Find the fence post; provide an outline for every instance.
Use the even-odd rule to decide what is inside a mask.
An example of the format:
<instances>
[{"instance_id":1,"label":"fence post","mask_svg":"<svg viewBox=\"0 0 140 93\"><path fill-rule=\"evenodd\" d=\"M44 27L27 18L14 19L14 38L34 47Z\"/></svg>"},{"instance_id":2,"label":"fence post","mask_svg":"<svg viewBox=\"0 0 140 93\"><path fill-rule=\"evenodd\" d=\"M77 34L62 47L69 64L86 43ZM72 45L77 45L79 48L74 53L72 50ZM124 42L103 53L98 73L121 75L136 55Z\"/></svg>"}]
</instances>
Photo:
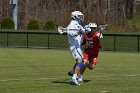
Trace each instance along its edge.
<instances>
[{"instance_id":1,"label":"fence post","mask_svg":"<svg viewBox=\"0 0 140 93\"><path fill-rule=\"evenodd\" d=\"M6 47L10 46L9 45L8 42L9 42L8 38L9 40L9 35L7 31L7 42L6 40L7 46Z\"/></svg>"},{"instance_id":2,"label":"fence post","mask_svg":"<svg viewBox=\"0 0 140 93\"><path fill-rule=\"evenodd\" d=\"M138 53L139 51L139 47L140 49L139 45L139 41L140 37L139 39L140 35L138 35Z\"/></svg>"},{"instance_id":3,"label":"fence post","mask_svg":"<svg viewBox=\"0 0 140 93\"><path fill-rule=\"evenodd\" d=\"M28 49L28 31L27 34L27 46L26 46Z\"/></svg>"},{"instance_id":4,"label":"fence post","mask_svg":"<svg viewBox=\"0 0 140 93\"><path fill-rule=\"evenodd\" d=\"M49 36L50 34L48 32L48 49L50 49L49 47L50 45L49 46L50 41L49 40Z\"/></svg>"},{"instance_id":5,"label":"fence post","mask_svg":"<svg viewBox=\"0 0 140 93\"><path fill-rule=\"evenodd\" d=\"M116 36L114 34L114 51L116 51Z\"/></svg>"}]
</instances>

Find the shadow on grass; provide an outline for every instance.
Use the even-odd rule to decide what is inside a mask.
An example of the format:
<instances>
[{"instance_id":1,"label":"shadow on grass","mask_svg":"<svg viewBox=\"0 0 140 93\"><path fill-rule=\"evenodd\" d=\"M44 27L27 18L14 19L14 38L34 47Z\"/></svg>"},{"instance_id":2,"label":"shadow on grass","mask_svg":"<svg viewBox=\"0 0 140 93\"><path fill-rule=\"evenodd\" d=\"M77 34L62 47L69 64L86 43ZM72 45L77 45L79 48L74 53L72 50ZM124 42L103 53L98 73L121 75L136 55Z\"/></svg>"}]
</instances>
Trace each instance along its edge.
<instances>
[{"instance_id":1,"label":"shadow on grass","mask_svg":"<svg viewBox=\"0 0 140 93\"><path fill-rule=\"evenodd\" d=\"M70 82L66 81L54 81L51 83L58 83L61 84L59 83L64 84L70 84Z\"/></svg>"},{"instance_id":2,"label":"shadow on grass","mask_svg":"<svg viewBox=\"0 0 140 93\"><path fill-rule=\"evenodd\" d=\"M63 84L67 84L74 85L70 83L69 80L70 79L64 79L62 80L56 80L51 82L54 83ZM83 83L87 83L91 81L92 80L83 80Z\"/></svg>"},{"instance_id":3,"label":"shadow on grass","mask_svg":"<svg viewBox=\"0 0 140 93\"><path fill-rule=\"evenodd\" d=\"M92 80L83 80L84 83L87 83L91 81Z\"/></svg>"},{"instance_id":4,"label":"shadow on grass","mask_svg":"<svg viewBox=\"0 0 140 93\"><path fill-rule=\"evenodd\" d=\"M58 80L52 81L52 83L65 84L70 84L69 79L61 79L63 80Z\"/></svg>"}]
</instances>

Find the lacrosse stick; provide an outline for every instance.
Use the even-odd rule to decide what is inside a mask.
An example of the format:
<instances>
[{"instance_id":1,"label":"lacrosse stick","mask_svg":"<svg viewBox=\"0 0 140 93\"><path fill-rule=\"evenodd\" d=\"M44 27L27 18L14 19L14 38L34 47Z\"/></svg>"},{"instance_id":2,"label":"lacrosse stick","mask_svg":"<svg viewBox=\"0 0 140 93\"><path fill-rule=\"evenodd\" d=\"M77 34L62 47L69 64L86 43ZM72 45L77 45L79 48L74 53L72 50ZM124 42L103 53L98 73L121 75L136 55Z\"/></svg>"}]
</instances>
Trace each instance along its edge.
<instances>
[{"instance_id":1,"label":"lacrosse stick","mask_svg":"<svg viewBox=\"0 0 140 93\"><path fill-rule=\"evenodd\" d=\"M98 27L100 31L104 31L108 25L109 24L101 24L103 25L99 25Z\"/></svg>"},{"instance_id":2,"label":"lacrosse stick","mask_svg":"<svg viewBox=\"0 0 140 93\"><path fill-rule=\"evenodd\" d=\"M104 24L98 26L100 34L99 33L99 38L103 38L102 31L106 31L105 30L108 25L109 24L106 24L102 25Z\"/></svg>"},{"instance_id":3,"label":"lacrosse stick","mask_svg":"<svg viewBox=\"0 0 140 93\"><path fill-rule=\"evenodd\" d=\"M63 28L62 26L58 26L58 30L59 34L62 34L67 33L67 30L73 30L80 31L77 29L71 29Z\"/></svg>"}]
</instances>

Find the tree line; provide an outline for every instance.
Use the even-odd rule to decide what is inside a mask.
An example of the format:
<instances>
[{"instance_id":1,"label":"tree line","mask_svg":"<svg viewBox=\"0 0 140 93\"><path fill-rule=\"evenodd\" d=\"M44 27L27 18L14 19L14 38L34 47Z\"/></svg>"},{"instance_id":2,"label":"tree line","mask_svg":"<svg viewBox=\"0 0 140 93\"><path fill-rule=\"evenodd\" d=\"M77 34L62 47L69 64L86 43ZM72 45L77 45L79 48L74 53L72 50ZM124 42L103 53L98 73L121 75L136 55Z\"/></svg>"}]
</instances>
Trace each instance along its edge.
<instances>
[{"instance_id":1,"label":"tree line","mask_svg":"<svg viewBox=\"0 0 140 93\"><path fill-rule=\"evenodd\" d=\"M92 21L93 22L95 22L99 24L106 24L106 23L115 25L120 26L124 29L127 24L129 19L131 19L136 15L140 13L139 9L139 2L136 0L19 0L18 7L19 5L18 12L18 29L27 29L29 21L32 20L37 20L41 29L43 29L44 25L45 25L46 21L52 21L57 25L67 26L71 18L70 16L72 11L78 10L84 13L85 17L85 24ZM10 0L0 0L0 19L4 17L8 17L12 18L12 6L9 4Z\"/></svg>"}]
</instances>

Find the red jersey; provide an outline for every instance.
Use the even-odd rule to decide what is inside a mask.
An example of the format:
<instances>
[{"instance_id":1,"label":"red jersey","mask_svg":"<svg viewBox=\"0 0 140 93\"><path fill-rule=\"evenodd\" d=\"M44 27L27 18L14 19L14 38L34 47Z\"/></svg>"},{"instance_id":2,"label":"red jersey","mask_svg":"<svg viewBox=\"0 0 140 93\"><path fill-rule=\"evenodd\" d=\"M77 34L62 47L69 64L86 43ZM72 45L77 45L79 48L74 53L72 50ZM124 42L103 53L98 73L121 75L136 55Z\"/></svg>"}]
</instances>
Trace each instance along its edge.
<instances>
[{"instance_id":1,"label":"red jersey","mask_svg":"<svg viewBox=\"0 0 140 93\"><path fill-rule=\"evenodd\" d=\"M101 44L99 39L97 37L98 32L94 32L92 33L86 33L83 38L83 44L85 45L84 52L89 52L88 55L90 52L90 55L98 55L99 49L101 48Z\"/></svg>"}]
</instances>

